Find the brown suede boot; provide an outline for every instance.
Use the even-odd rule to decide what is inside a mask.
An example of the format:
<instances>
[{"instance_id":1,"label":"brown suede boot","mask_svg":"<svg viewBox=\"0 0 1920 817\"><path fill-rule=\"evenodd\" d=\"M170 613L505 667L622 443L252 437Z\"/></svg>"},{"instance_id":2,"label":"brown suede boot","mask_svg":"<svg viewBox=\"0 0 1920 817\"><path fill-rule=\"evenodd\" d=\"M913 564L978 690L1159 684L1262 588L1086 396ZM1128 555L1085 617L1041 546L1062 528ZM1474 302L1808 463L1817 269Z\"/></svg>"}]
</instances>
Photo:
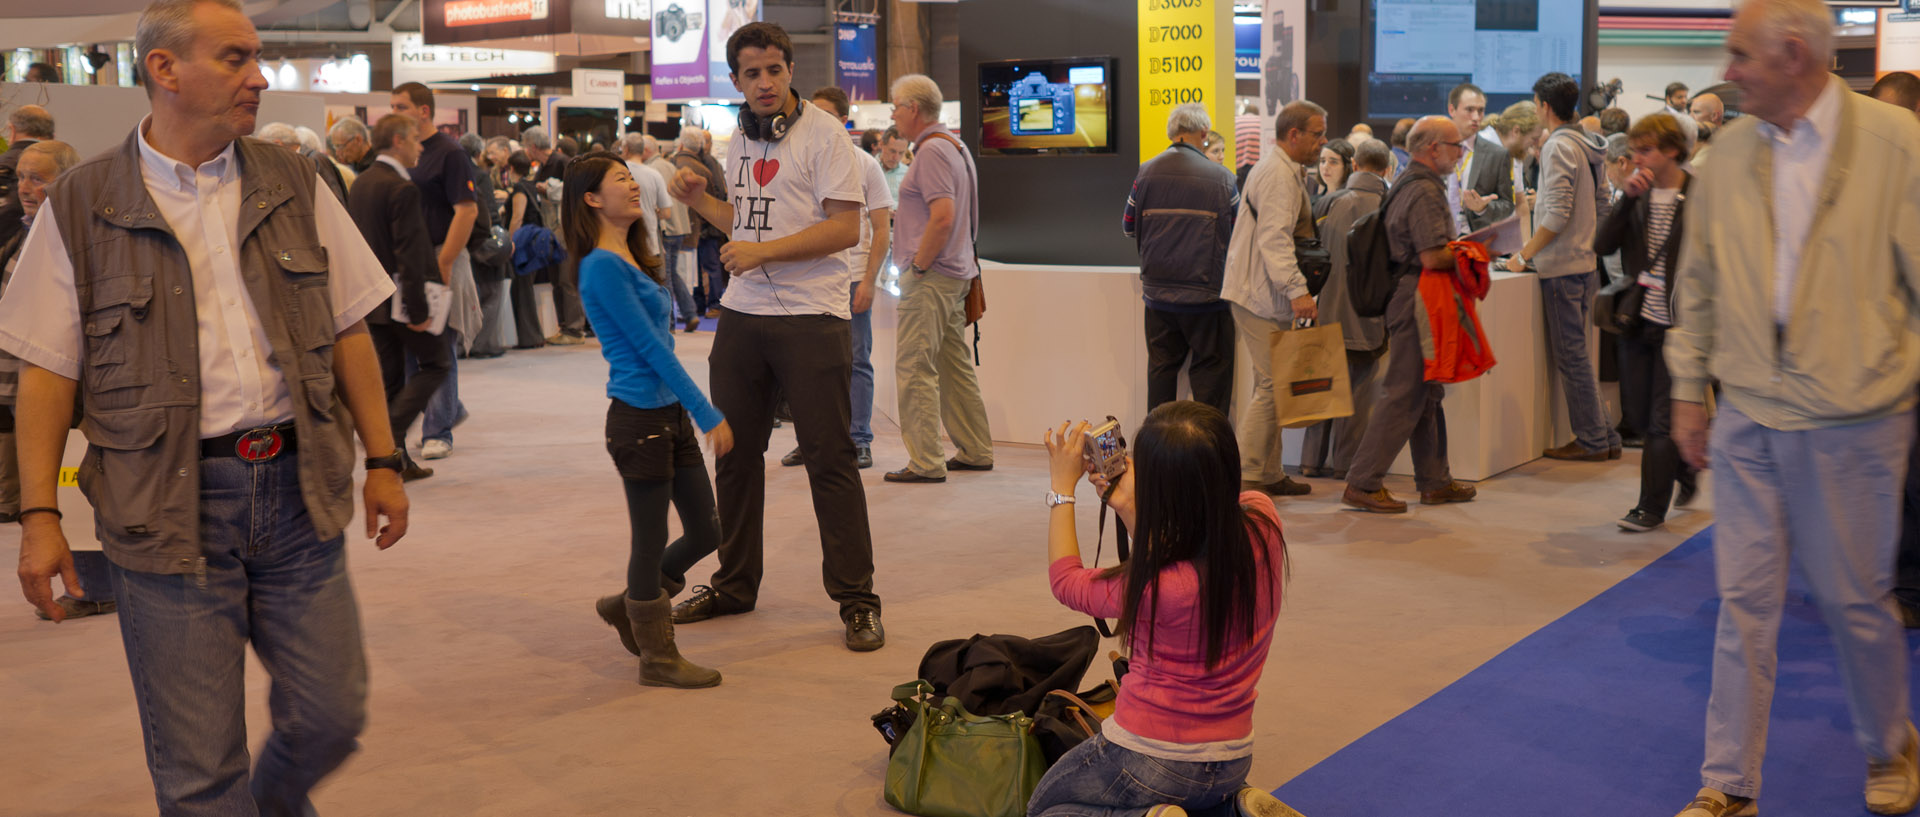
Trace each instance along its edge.
<instances>
[{"instance_id":1,"label":"brown suede boot","mask_svg":"<svg viewBox=\"0 0 1920 817\"><path fill-rule=\"evenodd\" d=\"M634 640L639 648L640 664L638 681L641 685L683 688L700 688L716 686L721 682L721 674L716 670L698 666L681 657L675 645L670 603L666 593L661 593L655 599L643 602L623 599Z\"/></svg>"},{"instance_id":2,"label":"brown suede boot","mask_svg":"<svg viewBox=\"0 0 1920 817\"><path fill-rule=\"evenodd\" d=\"M633 655L638 656L642 654L639 646L634 639L632 624L629 618L624 591L598 599L595 605L596 612L607 624L615 628L622 644Z\"/></svg>"}]
</instances>

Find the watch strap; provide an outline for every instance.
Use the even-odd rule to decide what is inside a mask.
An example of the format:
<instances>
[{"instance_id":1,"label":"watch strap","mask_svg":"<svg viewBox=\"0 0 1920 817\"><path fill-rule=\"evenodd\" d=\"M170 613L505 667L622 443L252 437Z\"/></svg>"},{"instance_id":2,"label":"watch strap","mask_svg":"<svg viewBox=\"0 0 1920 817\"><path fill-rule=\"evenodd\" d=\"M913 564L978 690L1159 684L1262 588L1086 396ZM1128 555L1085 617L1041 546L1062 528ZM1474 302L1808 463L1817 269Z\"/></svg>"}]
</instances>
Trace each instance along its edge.
<instances>
[{"instance_id":1,"label":"watch strap","mask_svg":"<svg viewBox=\"0 0 1920 817\"><path fill-rule=\"evenodd\" d=\"M404 470L406 461L405 455L401 449L396 448L392 453L381 457L369 457L364 460L364 467L369 471L377 469L389 469L397 473Z\"/></svg>"}]
</instances>

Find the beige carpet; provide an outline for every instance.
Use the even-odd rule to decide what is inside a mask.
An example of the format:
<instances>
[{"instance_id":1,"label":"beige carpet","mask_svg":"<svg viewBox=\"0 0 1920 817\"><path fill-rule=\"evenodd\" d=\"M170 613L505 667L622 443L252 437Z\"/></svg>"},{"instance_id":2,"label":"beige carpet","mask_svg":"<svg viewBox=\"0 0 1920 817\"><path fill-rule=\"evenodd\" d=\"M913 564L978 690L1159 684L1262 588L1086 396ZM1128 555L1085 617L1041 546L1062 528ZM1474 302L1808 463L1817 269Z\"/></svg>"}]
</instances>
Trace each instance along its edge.
<instances>
[{"instance_id":1,"label":"beige carpet","mask_svg":"<svg viewBox=\"0 0 1920 817\"><path fill-rule=\"evenodd\" d=\"M604 366L595 347L512 353L500 360L462 362L462 392L472 414L436 477L412 485L413 533L385 554L355 536L350 549L372 670L369 726L360 752L315 795L324 815L892 815L880 796L886 749L868 722L933 641L982 633L1046 634L1085 622L1052 601L1045 574L1044 450L1002 447L995 472L954 475L946 486L886 485L880 474L905 463L896 428L877 416L876 467L865 476L889 647L866 655L844 650L836 610L820 588L818 539L802 471L776 464L792 444L791 429L775 431L769 452L767 580L756 612L683 627L678 640L686 655L725 672L718 689L687 691L637 687L635 662L591 611L592 600L621 586L628 535L620 486L602 447ZM1637 451L1609 465L1536 462L1481 485L1480 501L1383 519L1340 509L1336 482L1315 479L1313 496L1280 503L1294 566L1255 718L1257 754L1250 782L1272 789L1670 549L1709 521L1707 511L1677 512L1670 530L1629 536L1613 526L1637 495ZM110 616L48 625L16 599L0 619L0 811L12 817L154 814L118 627ZM266 732L265 674L252 663L249 708L255 747ZM702 381L710 333L682 337L681 356ZM1095 513L1081 509L1082 545L1090 554ZM17 548L17 527L0 528L0 548ZM1411 494L1410 480L1389 480L1397 494ZM1100 661L1087 682L1110 676Z\"/></svg>"}]
</instances>

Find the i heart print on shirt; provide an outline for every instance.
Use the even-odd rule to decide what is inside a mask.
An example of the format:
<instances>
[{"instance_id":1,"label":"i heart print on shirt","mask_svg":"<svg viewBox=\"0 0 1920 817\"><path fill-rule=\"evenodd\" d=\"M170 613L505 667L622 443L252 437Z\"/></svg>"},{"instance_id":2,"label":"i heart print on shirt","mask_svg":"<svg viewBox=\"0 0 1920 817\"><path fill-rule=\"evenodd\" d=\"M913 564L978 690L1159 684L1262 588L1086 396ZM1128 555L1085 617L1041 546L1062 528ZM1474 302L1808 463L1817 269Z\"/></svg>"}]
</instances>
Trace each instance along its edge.
<instances>
[{"instance_id":1,"label":"i heart print on shirt","mask_svg":"<svg viewBox=\"0 0 1920 817\"><path fill-rule=\"evenodd\" d=\"M753 177L760 186L764 188L774 179L778 172L780 163L777 159L756 160L752 167Z\"/></svg>"}]
</instances>

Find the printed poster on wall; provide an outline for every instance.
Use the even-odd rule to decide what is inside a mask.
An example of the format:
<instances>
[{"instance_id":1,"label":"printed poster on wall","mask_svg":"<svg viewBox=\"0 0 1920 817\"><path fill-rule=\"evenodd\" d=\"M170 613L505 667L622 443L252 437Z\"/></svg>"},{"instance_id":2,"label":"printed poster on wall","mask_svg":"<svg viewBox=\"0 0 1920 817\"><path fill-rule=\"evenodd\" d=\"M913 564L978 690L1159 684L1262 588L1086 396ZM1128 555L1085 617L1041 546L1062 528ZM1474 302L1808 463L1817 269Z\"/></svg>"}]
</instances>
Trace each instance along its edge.
<instances>
[{"instance_id":1,"label":"printed poster on wall","mask_svg":"<svg viewBox=\"0 0 1920 817\"><path fill-rule=\"evenodd\" d=\"M1906 12L1895 12L1890 9L1882 9L1876 31L1877 40L1876 55L1876 78L1895 71L1920 71L1920 13Z\"/></svg>"},{"instance_id":2,"label":"printed poster on wall","mask_svg":"<svg viewBox=\"0 0 1920 817\"><path fill-rule=\"evenodd\" d=\"M838 23L836 27L834 61L836 86L842 89L854 101L877 100L883 98L879 95L877 71L877 32L871 24Z\"/></svg>"},{"instance_id":3,"label":"printed poster on wall","mask_svg":"<svg viewBox=\"0 0 1920 817\"><path fill-rule=\"evenodd\" d=\"M1261 57L1261 137L1263 146L1274 143L1274 117L1286 103L1304 98L1305 79L1304 38L1306 34L1305 0L1265 0L1262 16Z\"/></svg>"},{"instance_id":4,"label":"printed poster on wall","mask_svg":"<svg viewBox=\"0 0 1920 817\"><path fill-rule=\"evenodd\" d=\"M1184 103L1205 104L1217 129L1230 132L1233 99L1232 0L1138 0L1138 44L1140 59L1137 81L1139 99L1140 159L1143 163L1167 148L1166 122L1173 108Z\"/></svg>"},{"instance_id":5,"label":"printed poster on wall","mask_svg":"<svg viewBox=\"0 0 1920 817\"><path fill-rule=\"evenodd\" d=\"M1234 15L1234 75L1236 79L1256 79L1260 77L1261 53L1261 16L1253 14Z\"/></svg>"},{"instance_id":6,"label":"printed poster on wall","mask_svg":"<svg viewBox=\"0 0 1920 817\"><path fill-rule=\"evenodd\" d=\"M651 41L651 80L654 98L669 100L685 100L706 97L709 91L707 43L708 0L656 0L654 4Z\"/></svg>"},{"instance_id":7,"label":"printed poster on wall","mask_svg":"<svg viewBox=\"0 0 1920 817\"><path fill-rule=\"evenodd\" d=\"M720 98L741 100L745 97L734 88L727 60L726 44L735 31L748 23L758 21L761 15L761 0L710 0L708 8L710 24L708 28L708 94Z\"/></svg>"}]
</instances>

